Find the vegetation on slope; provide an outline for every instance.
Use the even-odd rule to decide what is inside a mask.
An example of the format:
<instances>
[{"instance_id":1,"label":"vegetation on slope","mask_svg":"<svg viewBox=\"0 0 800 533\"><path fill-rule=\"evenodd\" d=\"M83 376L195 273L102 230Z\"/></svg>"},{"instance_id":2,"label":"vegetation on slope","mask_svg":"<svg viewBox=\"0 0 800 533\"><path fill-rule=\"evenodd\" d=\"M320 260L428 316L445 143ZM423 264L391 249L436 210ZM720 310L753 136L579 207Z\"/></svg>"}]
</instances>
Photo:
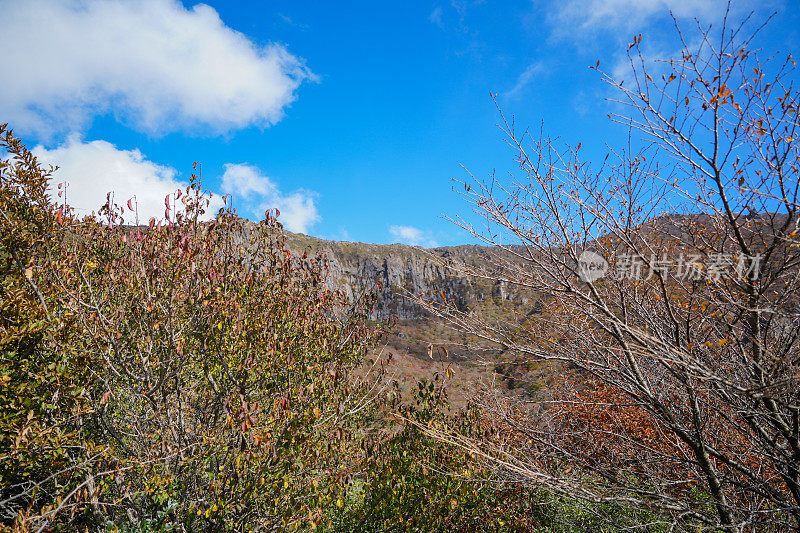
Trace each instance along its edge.
<instances>
[{"instance_id":1,"label":"vegetation on slope","mask_svg":"<svg viewBox=\"0 0 800 533\"><path fill-rule=\"evenodd\" d=\"M2 337L0 343L0 515L4 527L16 531L204 531L327 530L336 531L528 529L553 523L543 502L531 508L533 489L498 482L464 453L428 438L415 424L455 423L466 431L483 431L479 413L471 409L449 413L443 385L452 373L419 384L413 398L404 398L397 382L386 381L385 359L369 359L380 331L368 319L371 303L367 298L352 302L324 286L325 268L319 257L289 253L282 230L273 215L256 225L246 224L223 209L211 222L200 222L208 201L195 182L175 197L185 207L141 228L119 224L120 206L109 204L95 217L76 219L67 207L55 205L47 194L50 170L41 168L23 144L3 125L0 130L5 157L0 165L0 233Z\"/></svg>"}]
</instances>

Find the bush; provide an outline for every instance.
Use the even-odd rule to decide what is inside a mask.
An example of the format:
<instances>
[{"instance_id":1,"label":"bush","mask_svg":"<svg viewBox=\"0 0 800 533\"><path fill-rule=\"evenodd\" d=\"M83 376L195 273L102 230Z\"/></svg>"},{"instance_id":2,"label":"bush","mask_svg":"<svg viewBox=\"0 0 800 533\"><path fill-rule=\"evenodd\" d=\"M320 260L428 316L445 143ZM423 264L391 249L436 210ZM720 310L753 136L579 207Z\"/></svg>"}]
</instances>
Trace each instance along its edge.
<instances>
[{"instance_id":1,"label":"bush","mask_svg":"<svg viewBox=\"0 0 800 533\"><path fill-rule=\"evenodd\" d=\"M293 528L323 523L336 498L339 482L358 458L351 453L354 425L369 403L363 381L351 375L375 338L366 323L369 301L352 303L324 287L324 266L318 258L294 257L285 248L281 226L272 215L257 225L243 221L224 209L210 222L200 222L209 201L195 182L174 196L183 210L162 221L151 220L148 227L126 227L120 223L120 207L108 204L96 218L77 219L52 205L45 192L49 175L9 131L4 145L15 159L2 165L3 318L2 363L2 475L4 520L15 521L19 528L114 524L124 529L124 522L167 530Z\"/></svg>"},{"instance_id":2,"label":"bush","mask_svg":"<svg viewBox=\"0 0 800 533\"><path fill-rule=\"evenodd\" d=\"M96 362L89 353L79 350L82 334L72 314L62 304L65 292L57 280L69 266L59 248L56 229L64 215L47 199L46 190L51 169L42 169L31 154L5 125L0 125L0 151L7 159L0 159L0 520L8 524L16 520L22 525L40 516L52 516L59 505L58 498L71 494L75 496L92 485L91 476L87 477L97 453L94 442L87 439L82 425L92 409L87 394L94 378L89 367Z\"/></svg>"}]
</instances>

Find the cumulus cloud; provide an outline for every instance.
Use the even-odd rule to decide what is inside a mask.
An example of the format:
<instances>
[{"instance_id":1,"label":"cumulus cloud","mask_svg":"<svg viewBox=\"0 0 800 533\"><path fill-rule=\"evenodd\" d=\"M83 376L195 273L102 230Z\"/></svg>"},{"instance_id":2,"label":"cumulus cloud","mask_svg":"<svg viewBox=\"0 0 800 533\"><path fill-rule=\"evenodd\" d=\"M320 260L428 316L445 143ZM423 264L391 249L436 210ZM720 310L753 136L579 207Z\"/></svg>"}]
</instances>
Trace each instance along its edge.
<instances>
[{"instance_id":1,"label":"cumulus cloud","mask_svg":"<svg viewBox=\"0 0 800 533\"><path fill-rule=\"evenodd\" d=\"M252 125L266 127L280 120L302 81L315 78L302 61L277 44L258 45L242 34L226 26L214 9L201 3L188 10L176 0L0 0L4 41L13 44L13 53L0 54L0 71L6 74L0 86L0 115L18 130L34 133L45 139L54 133L85 129L96 115L109 113L138 130L157 135L177 130L191 130L199 134L221 133Z\"/></svg>"},{"instance_id":2,"label":"cumulus cloud","mask_svg":"<svg viewBox=\"0 0 800 533\"><path fill-rule=\"evenodd\" d=\"M260 218L267 209L278 208L281 213L279 219L288 230L300 233L308 233L309 228L320 220L315 203L316 193L309 191L299 190L287 195L283 194L272 179L262 174L258 168L247 164L226 164L224 173L222 177L222 190L226 193L245 201L245 214Z\"/></svg>"},{"instance_id":3,"label":"cumulus cloud","mask_svg":"<svg viewBox=\"0 0 800 533\"><path fill-rule=\"evenodd\" d=\"M67 183L67 202L82 216L98 210L106 203L108 193L113 191L115 203L122 205L135 195L140 223L146 223L151 216L161 220L165 214L165 197L188 185L176 178L177 172L172 168L149 161L139 150L120 150L111 143L100 140L85 142L77 135L73 134L60 146L50 149L38 146L33 149L33 153L42 164L59 166L51 181L50 193L56 201L63 201L56 194L58 183ZM220 196L215 196L206 213L207 217L213 216L222 205ZM125 221L132 224L135 220L135 214L126 210Z\"/></svg>"},{"instance_id":4,"label":"cumulus cloud","mask_svg":"<svg viewBox=\"0 0 800 533\"><path fill-rule=\"evenodd\" d=\"M85 142L76 134L71 134L62 145L49 149L39 145L32 152L43 165L59 165L51 181L50 194L59 202L64 199L57 197L59 183L67 183L67 202L82 216L98 210L107 202L107 193L112 192L115 203L122 205L135 196L140 222L145 224L151 216L161 220L165 214L165 196L174 194L178 189L185 189L188 183L178 179L176 170L149 160L138 150L123 150L106 141L100 140ZM237 209L244 215L260 219L266 210L277 207L281 212L280 220L289 231L306 233L311 226L320 220L315 203L316 193L300 190L287 195L281 192L273 180L263 175L256 167L243 164L225 164L221 190L244 203L243 209L236 205ZM224 204L221 194L214 194L206 211L206 218L212 217ZM127 210L124 216L127 223L134 222L134 213Z\"/></svg>"},{"instance_id":5,"label":"cumulus cloud","mask_svg":"<svg viewBox=\"0 0 800 533\"><path fill-rule=\"evenodd\" d=\"M413 226L391 225L389 229L390 234L400 242L406 244L413 246L432 247L437 247L437 242L427 233Z\"/></svg>"}]
</instances>

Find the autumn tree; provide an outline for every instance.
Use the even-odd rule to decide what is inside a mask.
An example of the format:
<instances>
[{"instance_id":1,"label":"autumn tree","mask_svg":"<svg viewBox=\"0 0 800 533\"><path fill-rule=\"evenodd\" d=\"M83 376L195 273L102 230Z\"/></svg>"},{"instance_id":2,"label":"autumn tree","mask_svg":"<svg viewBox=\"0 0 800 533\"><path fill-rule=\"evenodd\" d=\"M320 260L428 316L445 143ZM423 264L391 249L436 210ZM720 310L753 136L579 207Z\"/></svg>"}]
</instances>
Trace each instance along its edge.
<instances>
[{"instance_id":1,"label":"autumn tree","mask_svg":"<svg viewBox=\"0 0 800 533\"><path fill-rule=\"evenodd\" d=\"M763 53L754 43L761 28L750 18L733 25L727 15L718 28L675 29L684 49L678 56L653 63L641 54L641 35L627 48L631 75L619 81L593 66L614 91L609 119L630 129L629 144L611 148L602 164L594 165L582 157L581 144L567 147L545 135L516 130L513 120L502 119L502 127L515 154L519 172L506 179L468 180L456 186L487 223L479 227L459 218L454 221L495 250L492 262L482 268L451 264L456 271L540 295L545 305L516 319L488 321L450 305L428 302L430 310L460 329L500 345L524 363L548 360L562 365L560 383L547 401L533 405L491 390L480 399L486 418L504 425L499 437L476 439L445 428L426 428L430 435L467 449L510 479L537 484L559 494L658 511L661 523L672 527L730 532L795 529L800 526L800 391L798 369L800 244L798 110L797 72L792 58Z\"/></svg>"}]
</instances>

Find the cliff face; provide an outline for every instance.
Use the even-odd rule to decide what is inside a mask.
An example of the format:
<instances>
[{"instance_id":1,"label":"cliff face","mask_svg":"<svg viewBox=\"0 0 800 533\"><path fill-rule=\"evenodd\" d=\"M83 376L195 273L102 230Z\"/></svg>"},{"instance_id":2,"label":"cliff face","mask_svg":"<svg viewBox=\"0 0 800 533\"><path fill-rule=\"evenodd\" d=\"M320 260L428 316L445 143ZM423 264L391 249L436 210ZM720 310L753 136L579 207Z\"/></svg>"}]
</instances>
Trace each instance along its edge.
<instances>
[{"instance_id":1,"label":"cliff face","mask_svg":"<svg viewBox=\"0 0 800 533\"><path fill-rule=\"evenodd\" d=\"M438 298L445 297L463 309L492 296L509 297L503 288L494 291L489 287L468 279L453 276L445 265L449 262L461 262L472 263L483 260L486 250L478 246L459 246L426 250L402 245L381 245L320 240L315 238L302 235L289 235L289 246L298 251L307 249L314 253L322 253L327 257L329 273L328 282L331 288L343 290L352 300L367 291L378 290L378 299L373 318L381 321L392 317L401 320L421 319L426 315L425 311L409 298L409 294Z\"/></svg>"}]
</instances>

